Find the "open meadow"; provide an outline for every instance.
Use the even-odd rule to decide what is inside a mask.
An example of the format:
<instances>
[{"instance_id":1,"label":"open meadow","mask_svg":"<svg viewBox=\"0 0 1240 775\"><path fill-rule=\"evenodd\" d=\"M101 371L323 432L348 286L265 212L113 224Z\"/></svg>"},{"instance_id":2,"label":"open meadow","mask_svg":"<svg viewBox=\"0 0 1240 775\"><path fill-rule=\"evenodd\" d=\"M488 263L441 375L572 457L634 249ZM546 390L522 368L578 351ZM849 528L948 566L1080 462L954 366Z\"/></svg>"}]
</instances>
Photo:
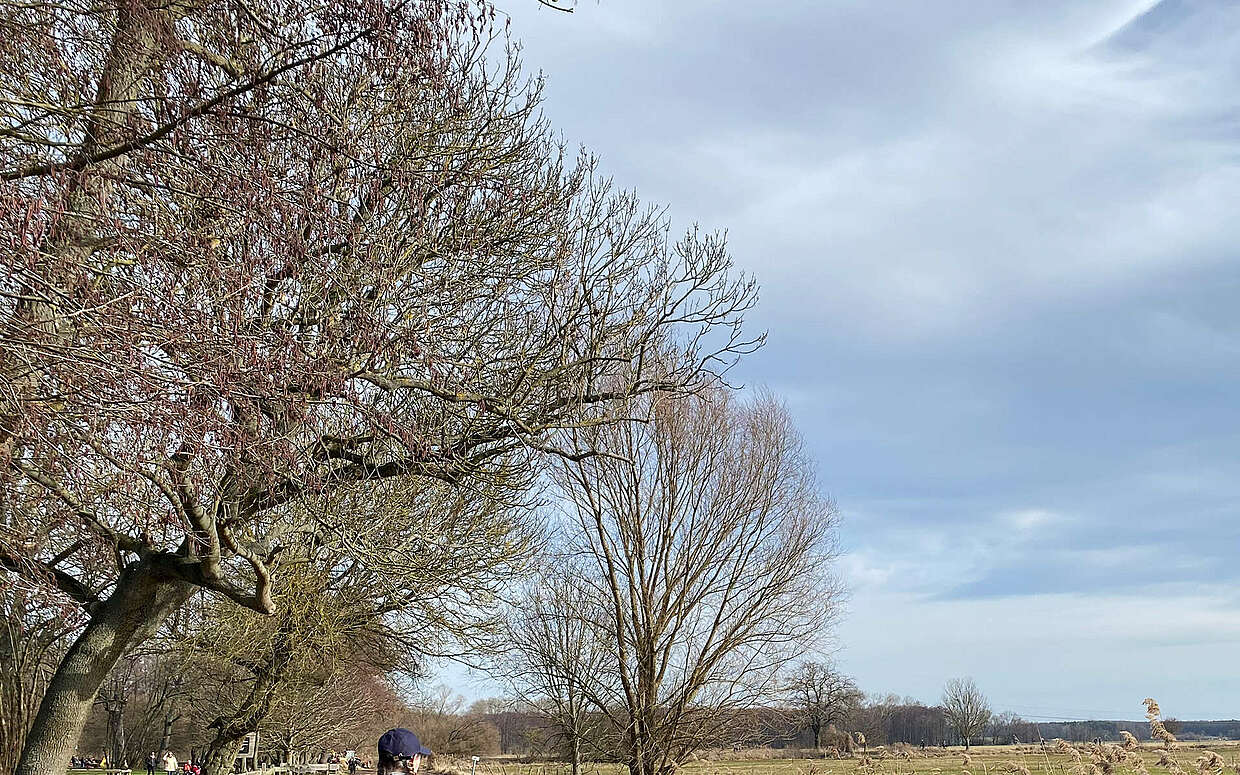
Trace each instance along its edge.
<instances>
[{"instance_id":1,"label":"open meadow","mask_svg":"<svg viewBox=\"0 0 1240 775\"><path fill-rule=\"evenodd\" d=\"M1237 775L1240 771L1240 741L1182 742L1170 751L1149 742L1130 749L1112 743L1059 746L1017 745L972 747L967 753L960 747L920 749L908 746L876 747L850 758L771 758L772 750L708 753L680 769L687 775L887 775L1144 775L1182 775L1187 772L1202 775ZM478 763L477 775L567 775L568 765L554 762L516 763L511 761L491 760ZM582 767L583 775L625 775L627 769L620 764L588 763ZM446 772L469 773L469 762L443 762Z\"/></svg>"}]
</instances>

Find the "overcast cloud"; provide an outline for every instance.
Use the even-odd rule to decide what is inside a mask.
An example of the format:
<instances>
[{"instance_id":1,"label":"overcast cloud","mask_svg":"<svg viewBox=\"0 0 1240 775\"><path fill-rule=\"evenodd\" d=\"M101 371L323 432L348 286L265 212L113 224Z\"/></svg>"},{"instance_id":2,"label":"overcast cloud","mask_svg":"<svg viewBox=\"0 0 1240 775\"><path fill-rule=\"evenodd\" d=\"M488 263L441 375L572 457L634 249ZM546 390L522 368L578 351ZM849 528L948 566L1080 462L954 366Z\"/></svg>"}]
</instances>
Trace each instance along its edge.
<instances>
[{"instance_id":1,"label":"overcast cloud","mask_svg":"<svg viewBox=\"0 0 1240 775\"><path fill-rule=\"evenodd\" d=\"M1240 264L1234 258L1240 239L1240 5L1226 0L974 2L583 0L572 15L542 9L532 0L503 0L530 67L549 75L547 112L566 138L602 156L603 169L650 201L668 204L676 224L728 229L737 264L760 279L764 295L753 326L770 331L770 344L742 367L741 378L785 395L819 461L821 480L845 516L843 573L853 592L841 630L839 662L868 690L936 700L946 678L971 673L997 706L1036 717L1140 717L1145 695L1179 718L1240 717L1240 562L1240 402Z\"/></svg>"}]
</instances>

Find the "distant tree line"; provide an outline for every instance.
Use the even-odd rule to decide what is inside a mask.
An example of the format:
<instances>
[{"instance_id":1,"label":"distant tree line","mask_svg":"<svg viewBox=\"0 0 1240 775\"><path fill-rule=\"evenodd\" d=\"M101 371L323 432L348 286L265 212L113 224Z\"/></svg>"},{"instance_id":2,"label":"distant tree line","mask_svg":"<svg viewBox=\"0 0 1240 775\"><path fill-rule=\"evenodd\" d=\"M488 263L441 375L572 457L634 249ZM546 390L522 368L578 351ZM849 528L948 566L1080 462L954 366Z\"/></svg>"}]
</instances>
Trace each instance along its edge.
<instances>
[{"instance_id":1,"label":"distant tree line","mask_svg":"<svg viewBox=\"0 0 1240 775\"><path fill-rule=\"evenodd\" d=\"M752 709L732 717L733 724L712 739L703 741L703 748L753 749L758 748L804 752L818 748L842 752L855 745L858 731L871 747L899 743L931 747L964 744L952 727L942 705L928 705L915 699L893 695L864 697L850 679L837 677L841 690L838 698L846 710L824 722L816 733L813 715L795 701L804 672L797 672L787 704ZM495 698L475 703L469 710L488 731L485 737L494 744L478 752L555 759L564 753L557 741L556 725L538 708L509 699ZM992 715L982 731L971 738L971 745L1031 744L1060 738L1074 743L1092 740L1119 741L1124 730L1141 740L1150 740L1148 721L1035 721L1007 711ZM1240 735L1240 721L1170 721L1180 739L1235 738ZM596 761L606 759L611 742L600 725L587 725L594 732L585 747ZM816 662L816 669L805 672L822 672L823 665Z\"/></svg>"}]
</instances>

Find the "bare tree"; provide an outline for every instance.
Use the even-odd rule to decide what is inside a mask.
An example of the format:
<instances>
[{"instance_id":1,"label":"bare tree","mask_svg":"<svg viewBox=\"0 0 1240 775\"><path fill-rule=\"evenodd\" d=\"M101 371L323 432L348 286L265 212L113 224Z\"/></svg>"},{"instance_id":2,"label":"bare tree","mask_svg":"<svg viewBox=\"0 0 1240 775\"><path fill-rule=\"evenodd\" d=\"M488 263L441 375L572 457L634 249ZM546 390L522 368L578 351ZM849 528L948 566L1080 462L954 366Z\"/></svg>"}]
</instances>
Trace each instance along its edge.
<instances>
[{"instance_id":1,"label":"bare tree","mask_svg":"<svg viewBox=\"0 0 1240 775\"><path fill-rule=\"evenodd\" d=\"M419 691L409 709L400 719L401 724L417 730L422 742L438 754L458 755L499 748L498 729L480 713L467 711L465 698L447 686L440 685Z\"/></svg>"},{"instance_id":2,"label":"bare tree","mask_svg":"<svg viewBox=\"0 0 1240 775\"><path fill-rule=\"evenodd\" d=\"M642 420L595 429L589 444L605 454L565 465L559 476L578 528L577 549L594 567L583 577L603 604L590 620L604 631L617 679L611 692L606 684L594 702L621 732L621 750L632 775L667 775L704 742L719 738L742 710L773 697L782 689L777 672L821 636L835 611L836 587L829 573L837 512L819 494L810 463L786 410L768 395L743 403L721 388L702 398L645 397L630 402L630 416Z\"/></svg>"},{"instance_id":3,"label":"bare tree","mask_svg":"<svg viewBox=\"0 0 1240 775\"><path fill-rule=\"evenodd\" d=\"M542 723L542 718L539 711L526 702L513 697L496 696L477 700L470 705L470 712L484 716L495 726L499 736L499 753L503 754L528 752L527 730L532 723Z\"/></svg>"},{"instance_id":4,"label":"bare tree","mask_svg":"<svg viewBox=\"0 0 1240 775\"><path fill-rule=\"evenodd\" d=\"M962 739L966 749L970 748L970 742L972 738L984 732L991 716L991 710L987 700L971 677L951 679L945 686L942 701L945 719L952 730Z\"/></svg>"},{"instance_id":5,"label":"bare tree","mask_svg":"<svg viewBox=\"0 0 1240 775\"><path fill-rule=\"evenodd\" d=\"M392 709L374 705L376 697L368 691L368 685L377 679L371 666L361 662L354 662L346 666L337 666L318 681L297 683L276 694L269 712L262 722L263 738L268 741L268 747L283 750L288 762L295 764L308 763L316 755L336 746L336 750L344 750L343 742L355 740L361 731L371 729L376 721L387 722L386 714Z\"/></svg>"},{"instance_id":6,"label":"bare tree","mask_svg":"<svg viewBox=\"0 0 1240 775\"><path fill-rule=\"evenodd\" d=\"M844 675L831 662L804 661L797 666L787 686L788 697L792 702L801 728L810 731L815 749L822 748L822 733L832 725L842 726L842 722L849 718L862 700L863 694L852 679Z\"/></svg>"},{"instance_id":7,"label":"bare tree","mask_svg":"<svg viewBox=\"0 0 1240 775\"><path fill-rule=\"evenodd\" d=\"M281 733L278 739L294 748L304 742L300 735L305 717L289 709L283 703L318 700L353 654L345 639L348 633L338 631L352 614L340 604L344 602L324 589L324 577L307 564L279 574L273 588L273 600L280 604L277 613L269 617L217 600L204 600L199 629L183 643L187 672L196 698L194 723L206 733L205 748L198 757L208 775L218 775L231 771L240 741L283 708L283 718L273 722Z\"/></svg>"},{"instance_id":8,"label":"bare tree","mask_svg":"<svg viewBox=\"0 0 1240 775\"><path fill-rule=\"evenodd\" d=\"M590 703L590 696L601 696L603 686L615 673L607 670L609 650L601 640L602 630L590 619L589 610L600 601L591 598L580 580L583 570L580 564L567 560L541 575L518 601L506 627L503 672L518 698L536 710L555 726L568 758L572 775L579 775L583 754L583 745L592 738L591 732L601 719Z\"/></svg>"},{"instance_id":9,"label":"bare tree","mask_svg":"<svg viewBox=\"0 0 1240 775\"><path fill-rule=\"evenodd\" d=\"M755 297L751 282L733 280L723 240L693 233L671 246L661 215L595 177L590 159L568 160L538 110L539 86L522 77L514 57L489 59L490 8L466 2L362 3L249 1L95 3L0 0L0 227L10 239L0 257L0 567L23 582L51 587L88 613L86 624L48 685L16 772L25 775L61 773L97 691L118 659L200 588L262 613L273 612L272 578L290 505L363 482L430 477L462 487L518 492L531 477L537 452L582 453L550 446L556 430L610 421L614 401L657 389L696 391L752 343L741 334L740 319ZM652 358L674 342L682 358Z\"/></svg>"},{"instance_id":10,"label":"bare tree","mask_svg":"<svg viewBox=\"0 0 1240 775\"><path fill-rule=\"evenodd\" d=\"M107 760L113 766L119 768L128 768L128 745L126 739L126 707L133 698L138 665L136 659L126 658L112 672L96 697L96 705L102 708L106 716L105 749Z\"/></svg>"},{"instance_id":11,"label":"bare tree","mask_svg":"<svg viewBox=\"0 0 1240 775\"><path fill-rule=\"evenodd\" d=\"M135 711L130 722L132 733L129 738L130 763L141 761L151 752L162 752L170 749L174 725L185 717L192 688L187 682L184 667L175 652L165 647L164 651L145 649L148 653L140 657L136 674L135 703L130 703Z\"/></svg>"}]
</instances>

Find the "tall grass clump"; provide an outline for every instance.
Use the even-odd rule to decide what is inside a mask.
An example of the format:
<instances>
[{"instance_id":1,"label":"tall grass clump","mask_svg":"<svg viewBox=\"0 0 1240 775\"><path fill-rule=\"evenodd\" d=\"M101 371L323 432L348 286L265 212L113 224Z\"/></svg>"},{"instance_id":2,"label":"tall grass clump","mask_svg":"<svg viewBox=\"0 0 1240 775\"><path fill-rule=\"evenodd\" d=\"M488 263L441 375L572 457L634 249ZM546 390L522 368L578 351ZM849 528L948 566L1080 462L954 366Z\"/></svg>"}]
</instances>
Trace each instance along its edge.
<instances>
[{"instance_id":1,"label":"tall grass clump","mask_svg":"<svg viewBox=\"0 0 1240 775\"><path fill-rule=\"evenodd\" d=\"M1146 698L1143 702L1146 707L1146 717L1150 724L1151 736L1156 739L1161 741L1165 749L1172 750L1176 742L1176 737L1164 725L1161 719L1161 712L1157 701L1152 698Z\"/></svg>"}]
</instances>

